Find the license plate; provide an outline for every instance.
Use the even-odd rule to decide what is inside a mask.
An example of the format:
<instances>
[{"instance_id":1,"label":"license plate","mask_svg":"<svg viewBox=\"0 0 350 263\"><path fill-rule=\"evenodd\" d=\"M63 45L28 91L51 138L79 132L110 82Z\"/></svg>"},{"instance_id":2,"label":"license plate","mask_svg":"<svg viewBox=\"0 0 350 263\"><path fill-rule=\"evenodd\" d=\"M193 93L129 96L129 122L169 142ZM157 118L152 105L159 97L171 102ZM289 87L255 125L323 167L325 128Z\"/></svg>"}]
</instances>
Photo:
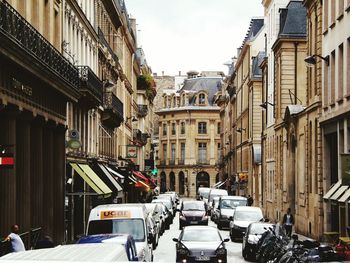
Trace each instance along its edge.
<instances>
[{"instance_id":1,"label":"license plate","mask_svg":"<svg viewBox=\"0 0 350 263\"><path fill-rule=\"evenodd\" d=\"M198 221L191 221L190 224L198 224Z\"/></svg>"},{"instance_id":2,"label":"license plate","mask_svg":"<svg viewBox=\"0 0 350 263\"><path fill-rule=\"evenodd\" d=\"M198 261L209 261L210 258L207 256L197 256L196 259Z\"/></svg>"}]
</instances>

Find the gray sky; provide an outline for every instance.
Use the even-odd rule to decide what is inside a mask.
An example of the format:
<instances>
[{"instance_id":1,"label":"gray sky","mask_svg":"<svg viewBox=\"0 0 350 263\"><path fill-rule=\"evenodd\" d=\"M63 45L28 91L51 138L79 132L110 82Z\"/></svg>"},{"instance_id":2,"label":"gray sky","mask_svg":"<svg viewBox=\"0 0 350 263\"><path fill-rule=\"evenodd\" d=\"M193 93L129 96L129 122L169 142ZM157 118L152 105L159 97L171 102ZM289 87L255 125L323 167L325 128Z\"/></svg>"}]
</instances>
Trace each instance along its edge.
<instances>
[{"instance_id":1,"label":"gray sky","mask_svg":"<svg viewBox=\"0 0 350 263\"><path fill-rule=\"evenodd\" d=\"M261 4L261 0L125 0L128 11L131 16L137 20L138 28L138 43L144 50L148 64L151 66L152 70L160 75L163 70L166 75L176 75L180 70L183 74L190 70L195 70L199 71L208 70L221 70L227 73L227 67L222 64L229 61L231 57L235 56L237 48L241 46L243 40L249 26L250 18L258 16L263 16L263 8Z\"/></svg>"}]
</instances>

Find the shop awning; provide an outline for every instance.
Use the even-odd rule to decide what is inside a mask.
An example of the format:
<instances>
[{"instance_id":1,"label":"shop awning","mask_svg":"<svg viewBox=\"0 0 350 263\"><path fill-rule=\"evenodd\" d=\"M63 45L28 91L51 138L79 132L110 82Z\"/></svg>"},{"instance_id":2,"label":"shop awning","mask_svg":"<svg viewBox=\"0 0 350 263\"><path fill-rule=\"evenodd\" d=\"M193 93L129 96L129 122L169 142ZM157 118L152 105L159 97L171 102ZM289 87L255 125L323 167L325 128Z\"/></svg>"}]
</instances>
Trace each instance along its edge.
<instances>
[{"instance_id":1,"label":"shop awning","mask_svg":"<svg viewBox=\"0 0 350 263\"><path fill-rule=\"evenodd\" d=\"M112 192L110 188L103 182L89 166L90 165L85 164L69 163L72 167L83 179L97 194L102 195L111 194Z\"/></svg>"},{"instance_id":2,"label":"shop awning","mask_svg":"<svg viewBox=\"0 0 350 263\"><path fill-rule=\"evenodd\" d=\"M117 181L109 172L104 165L99 163L98 165L102 171L112 184L118 192L123 191L123 189L119 183Z\"/></svg>"},{"instance_id":3,"label":"shop awning","mask_svg":"<svg viewBox=\"0 0 350 263\"><path fill-rule=\"evenodd\" d=\"M138 181L133 175L129 175L128 178L129 180L136 184Z\"/></svg>"},{"instance_id":4,"label":"shop awning","mask_svg":"<svg viewBox=\"0 0 350 263\"><path fill-rule=\"evenodd\" d=\"M224 185L225 184L227 180L223 181L220 181L211 187L213 188L217 188L217 189Z\"/></svg>"},{"instance_id":5,"label":"shop awning","mask_svg":"<svg viewBox=\"0 0 350 263\"><path fill-rule=\"evenodd\" d=\"M339 202L346 202L350 197L350 188L347 190L346 191L342 197L337 201Z\"/></svg>"},{"instance_id":6,"label":"shop awning","mask_svg":"<svg viewBox=\"0 0 350 263\"><path fill-rule=\"evenodd\" d=\"M345 191L349 188L349 186L343 185L330 197L331 200L336 201L340 198Z\"/></svg>"},{"instance_id":7,"label":"shop awning","mask_svg":"<svg viewBox=\"0 0 350 263\"><path fill-rule=\"evenodd\" d=\"M141 172L137 171L133 171L133 175L134 175L139 178L145 181L146 182L148 182L148 178L145 177Z\"/></svg>"},{"instance_id":8,"label":"shop awning","mask_svg":"<svg viewBox=\"0 0 350 263\"><path fill-rule=\"evenodd\" d=\"M124 179L124 176L119 173L111 168L107 166L105 166L105 167L108 171L109 172L115 176L116 176L121 179Z\"/></svg>"},{"instance_id":9,"label":"shop awning","mask_svg":"<svg viewBox=\"0 0 350 263\"><path fill-rule=\"evenodd\" d=\"M341 180L340 179L337 183L332 186L331 187L328 191L323 197L325 199L330 199L331 196L340 188L342 184Z\"/></svg>"}]
</instances>

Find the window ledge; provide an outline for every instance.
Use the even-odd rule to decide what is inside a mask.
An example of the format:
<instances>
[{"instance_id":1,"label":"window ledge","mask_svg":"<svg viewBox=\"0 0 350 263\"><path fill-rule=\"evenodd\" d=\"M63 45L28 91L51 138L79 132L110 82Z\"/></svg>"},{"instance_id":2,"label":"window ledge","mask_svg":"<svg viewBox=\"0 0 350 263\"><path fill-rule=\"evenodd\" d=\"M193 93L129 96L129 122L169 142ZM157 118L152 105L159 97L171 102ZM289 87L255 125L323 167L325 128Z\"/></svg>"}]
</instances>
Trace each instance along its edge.
<instances>
[{"instance_id":1,"label":"window ledge","mask_svg":"<svg viewBox=\"0 0 350 263\"><path fill-rule=\"evenodd\" d=\"M331 28L332 29L335 25L336 24L334 20L329 26L329 28Z\"/></svg>"},{"instance_id":2,"label":"window ledge","mask_svg":"<svg viewBox=\"0 0 350 263\"><path fill-rule=\"evenodd\" d=\"M343 102L343 98L339 98L339 100L338 98L336 102L339 104L342 104Z\"/></svg>"},{"instance_id":3,"label":"window ledge","mask_svg":"<svg viewBox=\"0 0 350 263\"><path fill-rule=\"evenodd\" d=\"M337 18L338 22L339 21L344 17L344 13L343 13L339 14L339 16Z\"/></svg>"},{"instance_id":4,"label":"window ledge","mask_svg":"<svg viewBox=\"0 0 350 263\"><path fill-rule=\"evenodd\" d=\"M349 12L350 10L350 5L348 5L345 9L346 12Z\"/></svg>"},{"instance_id":5,"label":"window ledge","mask_svg":"<svg viewBox=\"0 0 350 263\"><path fill-rule=\"evenodd\" d=\"M327 28L323 31L323 35L327 35L328 31L328 28Z\"/></svg>"}]
</instances>

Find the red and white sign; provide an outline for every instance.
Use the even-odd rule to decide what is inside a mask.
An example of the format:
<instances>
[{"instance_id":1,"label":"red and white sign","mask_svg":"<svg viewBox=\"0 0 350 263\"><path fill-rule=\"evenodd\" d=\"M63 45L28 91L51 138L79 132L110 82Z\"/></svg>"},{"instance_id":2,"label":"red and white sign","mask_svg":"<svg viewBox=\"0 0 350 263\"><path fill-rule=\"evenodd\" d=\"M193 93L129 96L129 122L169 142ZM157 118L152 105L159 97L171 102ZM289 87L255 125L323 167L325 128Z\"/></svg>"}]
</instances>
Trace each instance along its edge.
<instances>
[{"instance_id":1,"label":"red and white sign","mask_svg":"<svg viewBox=\"0 0 350 263\"><path fill-rule=\"evenodd\" d=\"M12 157L0 157L0 166L13 166L14 164L14 158Z\"/></svg>"}]
</instances>

